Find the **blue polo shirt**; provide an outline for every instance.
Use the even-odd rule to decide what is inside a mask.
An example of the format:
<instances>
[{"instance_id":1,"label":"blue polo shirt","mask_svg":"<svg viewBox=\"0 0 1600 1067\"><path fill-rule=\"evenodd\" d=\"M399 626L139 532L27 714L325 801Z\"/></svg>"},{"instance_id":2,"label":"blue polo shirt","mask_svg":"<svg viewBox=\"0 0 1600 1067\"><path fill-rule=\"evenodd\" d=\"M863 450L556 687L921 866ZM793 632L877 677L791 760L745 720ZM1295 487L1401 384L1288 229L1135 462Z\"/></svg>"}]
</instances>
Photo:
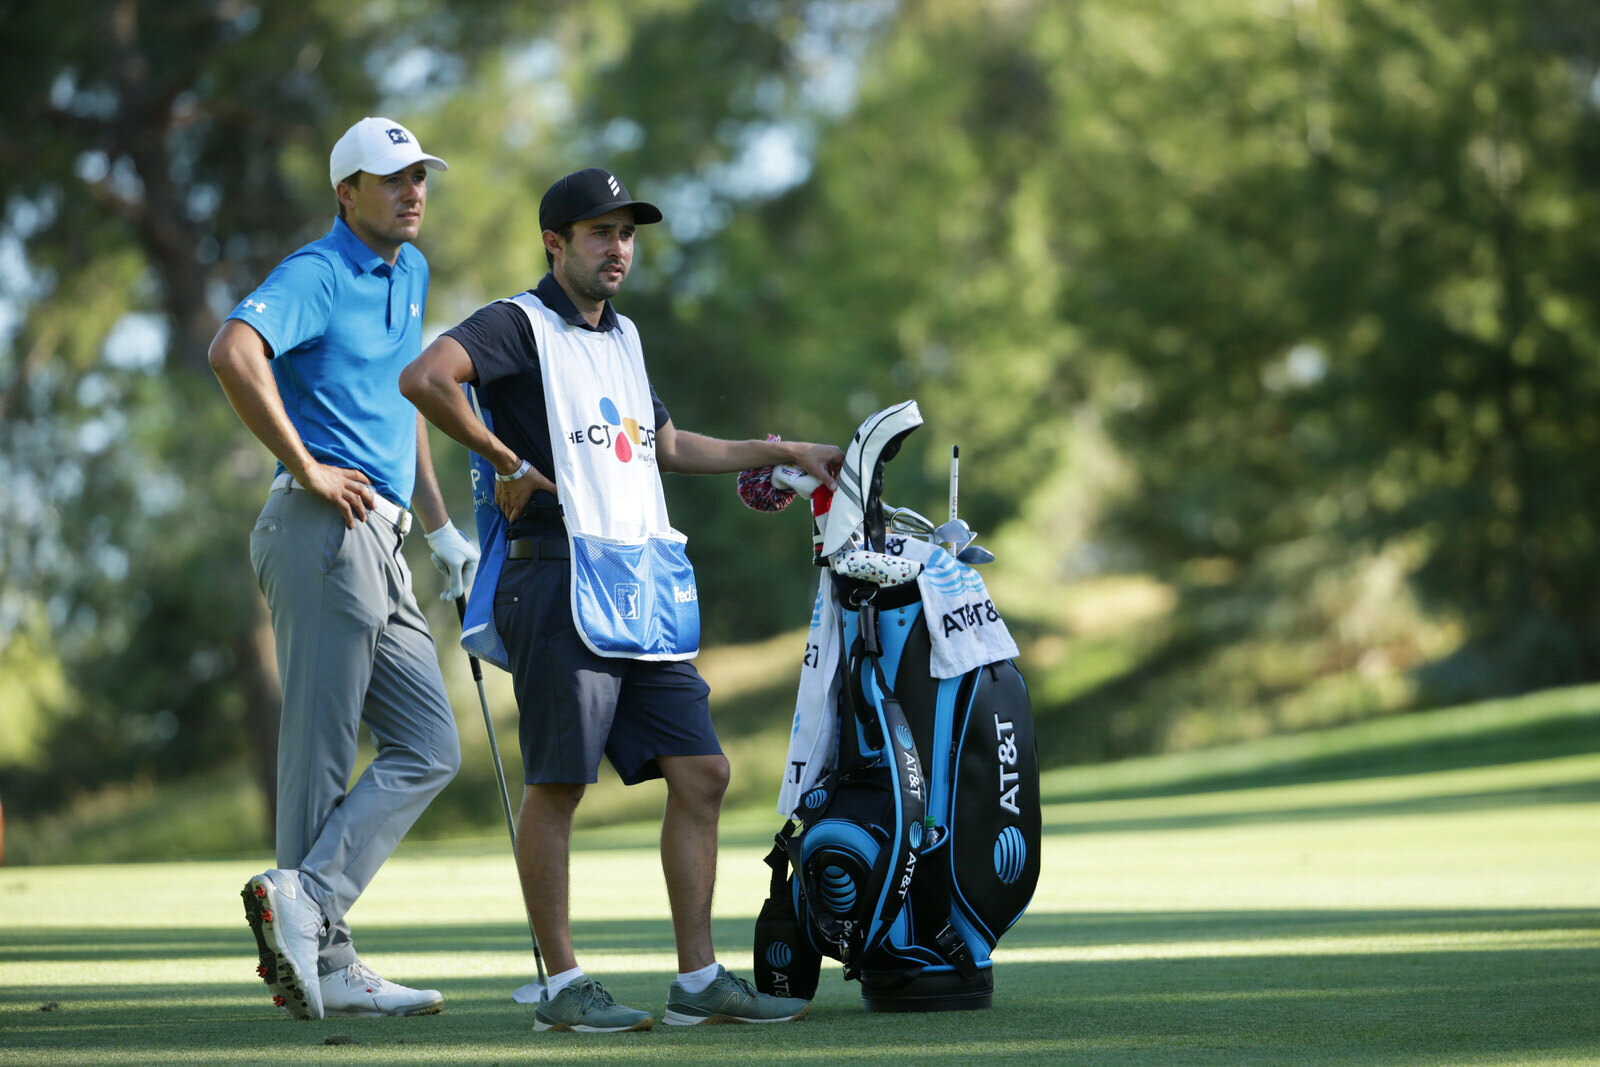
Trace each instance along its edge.
<instances>
[{"instance_id":1,"label":"blue polo shirt","mask_svg":"<svg viewBox=\"0 0 1600 1067\"><path fill-rule=\"evenodd\" d=\"M403 245L392 267L360 240L340 218L327 235L290 254L228 317L249 324L268 345L273 373L287 414L311 455L320 462L364 471L378 493L408 508L415 480L417 412L398 390L400 371L420 353L429 270L425 256L409 244Z\"/></svg>"}]
</instances>

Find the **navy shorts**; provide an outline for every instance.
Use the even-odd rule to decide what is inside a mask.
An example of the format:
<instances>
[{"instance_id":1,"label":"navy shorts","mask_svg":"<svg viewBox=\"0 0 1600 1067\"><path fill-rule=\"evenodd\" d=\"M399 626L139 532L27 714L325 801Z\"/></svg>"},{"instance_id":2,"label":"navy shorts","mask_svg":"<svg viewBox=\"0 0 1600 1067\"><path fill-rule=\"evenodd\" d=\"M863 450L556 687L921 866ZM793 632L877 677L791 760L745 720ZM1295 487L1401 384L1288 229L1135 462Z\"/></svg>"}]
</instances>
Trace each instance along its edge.
<instances>
[{"instance_id":1,"label":"navy shorts","mask_svg":"<svg viewBox=\"0 0 1600 1067\"><path fill-rule=\"evenodd\" d=\"M645 661L597 656L583 642L572 620L570 601L570 561L562 559L507 559L495 593L495 623L506 649L519 711L519 730L526 784L596 782L602 755L608 759L624 783L632 784L661 777L658 757L721 754L709 711L709 688L689 661Z\"/></svg>"}]
</instances>

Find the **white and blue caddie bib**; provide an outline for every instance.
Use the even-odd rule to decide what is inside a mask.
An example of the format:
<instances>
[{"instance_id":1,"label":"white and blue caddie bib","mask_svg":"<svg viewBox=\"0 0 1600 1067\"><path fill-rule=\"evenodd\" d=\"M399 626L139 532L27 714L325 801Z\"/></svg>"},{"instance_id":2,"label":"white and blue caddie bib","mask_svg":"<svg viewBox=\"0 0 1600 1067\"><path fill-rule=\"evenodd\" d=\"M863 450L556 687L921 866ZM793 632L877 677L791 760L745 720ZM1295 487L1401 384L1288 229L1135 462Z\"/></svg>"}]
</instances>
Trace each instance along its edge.
<instances>
[{"instance_id":1,"label":"white and blue caddie bib","mask_svg":"<svg viewBox=\"0 0 1600 1067\"><path fill-rule=\"evenodd\" d=\"M700 632L697 584L685 550L686 538L670 525L656 459L654 409L637 328L628 318L618 315L618 329L598 332L572 326L530 292L509 299L526 314L536 339L554 459L554 474L571 550L571 608L575 626L586 645L599 656L648 660L684 660L697 655Z\"/></svg>"}]
</instances>

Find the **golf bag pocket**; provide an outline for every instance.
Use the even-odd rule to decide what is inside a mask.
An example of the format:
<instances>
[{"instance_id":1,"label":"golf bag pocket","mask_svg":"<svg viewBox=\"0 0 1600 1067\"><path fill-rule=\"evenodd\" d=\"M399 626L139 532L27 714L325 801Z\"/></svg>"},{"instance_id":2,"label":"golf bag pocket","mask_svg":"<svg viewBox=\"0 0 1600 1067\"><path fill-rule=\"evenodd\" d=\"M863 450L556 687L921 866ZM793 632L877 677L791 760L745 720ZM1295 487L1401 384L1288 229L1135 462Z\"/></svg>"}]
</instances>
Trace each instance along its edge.
<instances>
[{"instance_id":1,"label":"golf bag pocket","mask_svg":"<svg viewBox=\"0 0 1600 1067\"><path fill-rule=\"evenodd\" d=\"M1022 916L1037 884L1040 866L1041 817L1038 758L1031 707L1023 678L1010 661L988 665L971 674L971 695L962 731L955 748L949 808L960 813L960 831L949 838L953 912L959 921L970 922L973 934L992 949L1002 934Z\"/></svg>"},{"instance_id":2,"label":"golf bag pocket","mask_svg":"<svg viewBox=\"0 0 1600 1067\"><path fill-rule=\"evenodd\" d=\"M780 844L766 859L773 872L770 896L763 904L756 922L753 952L753 967L757 988L774 996L812 999L818 986L822 956L797 918L788 877L788 854Z\"/></svg>"},{"instance_id":3,"label":"golf bag pocket","mask_svg":"<svg viewBox=\"0 0 1600 1067\"><path fill-rule=\"evenodd\" d=\"M795 907L809 916L816 947L823 953L846 963L848 968L886 933L892 917L879 914L886 905L896 911L900 899L891 897L890 872L893 815L888 783L859 780L841 783L832 789L829 782L812 791L812 798L822 795L824 807L800 838L790 838L791 859L798 876L795 883Z\"/></svg>"},{"instance_id":4,"label":"golf bag pocket","mask_svg":"<svg viewBox=\"0 0 1600 1067\"><path fill-rule=\"evenodd\" d=\"M682 541L655 536L629 543L577 534L572 535L572 615L584 643L599 656L648 660L683 660L697 655L700 635L697 584Z\"/></svg>"}]
</instances>

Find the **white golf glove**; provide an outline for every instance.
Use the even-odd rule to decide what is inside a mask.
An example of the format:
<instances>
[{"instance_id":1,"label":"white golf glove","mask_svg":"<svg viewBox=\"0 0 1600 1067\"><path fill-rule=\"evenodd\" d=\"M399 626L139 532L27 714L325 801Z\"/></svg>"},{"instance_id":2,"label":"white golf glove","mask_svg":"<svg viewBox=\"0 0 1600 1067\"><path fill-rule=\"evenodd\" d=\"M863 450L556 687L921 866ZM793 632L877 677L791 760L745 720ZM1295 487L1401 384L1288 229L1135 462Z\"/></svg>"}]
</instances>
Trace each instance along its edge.
<instances>
[{"instance_id":1,"label":"white golf glove","mask_svg":"<svg viewBox=\"0 0 1600 1067\"><path fill-rule=\"evenodd\" d=\"M440 600L451 601L463 596L471 589L480 557L480 549L448 519L443 526L425 535L434 565L446 579L446 586L440 596Z\"/></svg>"}]
</instances>

